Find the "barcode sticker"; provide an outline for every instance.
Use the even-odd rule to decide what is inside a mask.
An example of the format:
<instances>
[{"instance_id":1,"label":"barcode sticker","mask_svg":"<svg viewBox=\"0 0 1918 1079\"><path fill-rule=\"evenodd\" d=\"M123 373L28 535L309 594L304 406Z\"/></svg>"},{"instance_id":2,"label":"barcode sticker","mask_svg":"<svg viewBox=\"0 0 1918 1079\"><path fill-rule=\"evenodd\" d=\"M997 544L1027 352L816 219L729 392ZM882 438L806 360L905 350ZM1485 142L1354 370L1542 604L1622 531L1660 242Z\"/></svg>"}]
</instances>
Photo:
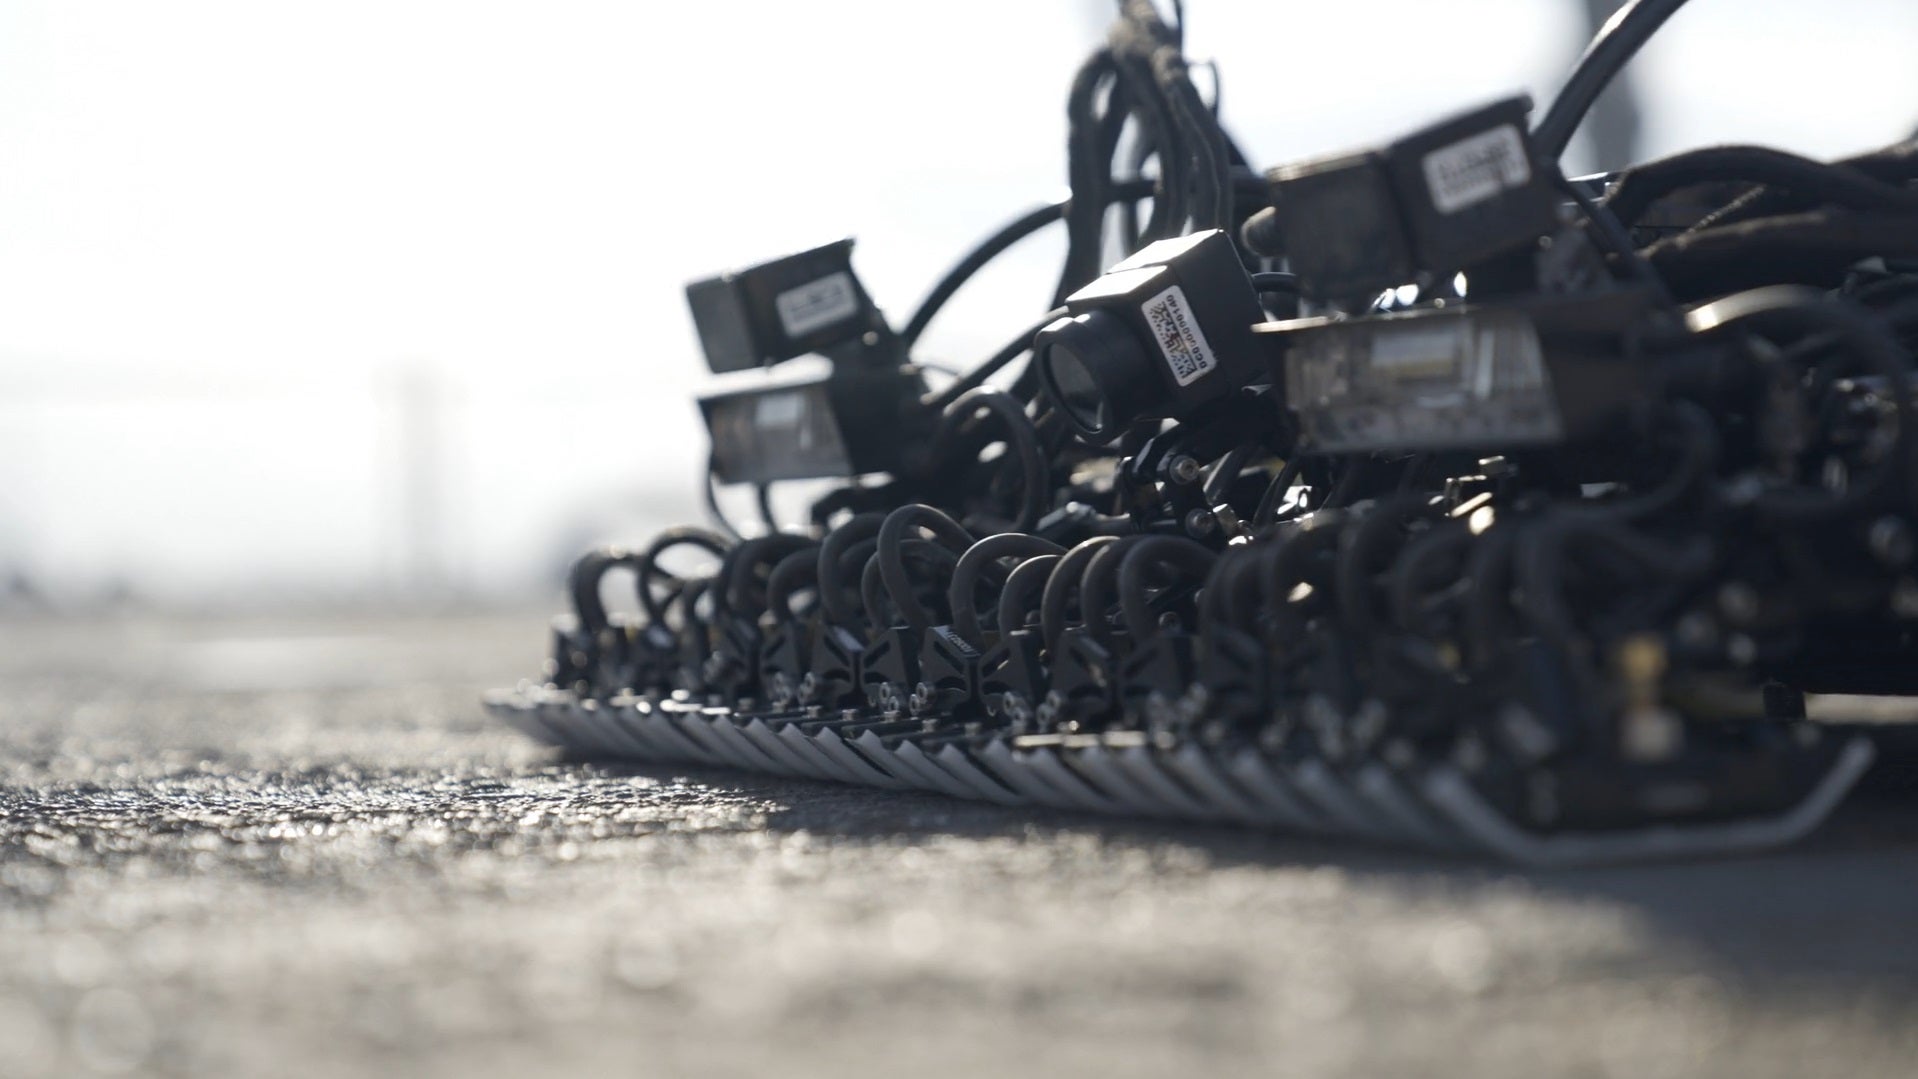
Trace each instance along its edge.
<instances>
[{"instance_id":1,"label":"barcode sticker","mask_svg":"<svg viewBox=\"0 0 1918 1079\"><path fill-rule=\"evenodd\" d=\"M775 307L786 336L796 338L855 315L860 309L855 287L849 274L841 271L780 293L775 298Z\"/></svg>"},{"instance_id":2,"label":"barcode sticker","mask_svg":"<svg viewBox=\"0 0 1918 1079\"><path fill-rule=\"evenodd\" d=\"M755 399L754 420L757 425L772 427L796 427L806 410L805 391L794 391L765 393Z\"/></svg>"},{"instance_id":3,"label":"barcode sticker","mask_svg":"<svg viewBox=\"0 0 1918 1079\"><path fill-rule=\"evenodd\" d=\"M1495 197L1505 190L1529 183L1532 174L1521 135L1515 126L1507 124L1461 140L1427 154L1423 160L1423 169L1434 206L1439 212L1450 214Z\"/></svg>"},{"instance_id":4,"label":"barcode sticker","mask_svg":"<svg viewBox=\"0 0 1918 1079\"><path fill-rule=\"evenodd\" d=\"M1177 384L1184 387L1217 367L1217 361L1202 332L1180 287L1174 286L1143 303L1142 310Z\"/></svg>"}]
</instances>

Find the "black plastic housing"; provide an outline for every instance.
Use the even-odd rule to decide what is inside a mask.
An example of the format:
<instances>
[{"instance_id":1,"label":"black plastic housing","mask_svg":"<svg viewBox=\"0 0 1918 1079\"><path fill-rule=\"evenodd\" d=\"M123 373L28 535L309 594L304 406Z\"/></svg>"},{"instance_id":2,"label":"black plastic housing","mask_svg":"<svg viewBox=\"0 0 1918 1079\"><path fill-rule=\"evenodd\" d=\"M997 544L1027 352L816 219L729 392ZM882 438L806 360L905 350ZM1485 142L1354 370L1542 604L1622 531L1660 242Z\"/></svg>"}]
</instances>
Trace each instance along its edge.
<instances>
[{"instance_id":1,"label":"black plastic housing","mask_svg":"<svg viewBox=\"0 0 1918 1079\"><path fill-rule=\"evenodd\" d=\"M870 331L890 336L881 316L851 268L851 238L686 285L686 295L710 370L718 374L760 367L860 339Z\"/></svg>"},{"instance_id":2,"label":"black plastic housing","mask_svg":"<svg viewBox=\"0 0 1918 1079\"><path fill-rule=\"evenodd\" d=\"M908 455L923 450L930 414L919 405L926 388L921 372L912 366L877 369L841 367L825 375L703 396L698 400L712 441L714 478L726 483L761 483L783 480L845 477L899 470Z\"/></svg>"},{"instance_id":3,"label":"black plastic housing","mask_svg":"<svg viewBox=\"0 0 1918 1079\"><path fill-rule=\"evenodd\" d=\"M1264 318L1255 292L1230 236L1218 229L1148 244L1066 300L1067 316L1045 327L1034 337L1034 355L1044 388L1075 428L1090 439L1109 440L1140 419L1182 418L1206 404L1263 379L1265 369L1252 345L1251 327Z\"/></svg>"},{"instance_id":4,"label":"black plastic housing","mask_svg":"<svg viewBox=\"0 0 1918 1079\"><path fill-rule=\"evenodd\" d=\"M1315 318L1262 324L1254 336L1273 351L1284 372L1288 405L1299 420L1302 447L1314 452L1432 451L1457 448L1556 444L1584 439L1602 431L1633 407L1655 398L1663 386L1636 343L1645 326L1653 299L1641 290L1621 290L1589 296L1539 297L1516 303L1469 305L1352 319Z\"/></svg>"},{"instance_id":5,"label":"black plastic housing","mask_svg":"<svg viewBox=\"0 0 1918 1079\"><path fill-rule=\"evenodd\" d=\"M1267 174L1274 187L1274 208L1287 259L1305 294L1319 300L1351 300L1426 276L1441 277L1534 242L1555 229L1560 201L1552 181L1554 166L1537 158L1528 133L1529 98L1521 95L1434 124L1380 149L1342 154L1281 167Z\"/></svg>"}]
</instances>

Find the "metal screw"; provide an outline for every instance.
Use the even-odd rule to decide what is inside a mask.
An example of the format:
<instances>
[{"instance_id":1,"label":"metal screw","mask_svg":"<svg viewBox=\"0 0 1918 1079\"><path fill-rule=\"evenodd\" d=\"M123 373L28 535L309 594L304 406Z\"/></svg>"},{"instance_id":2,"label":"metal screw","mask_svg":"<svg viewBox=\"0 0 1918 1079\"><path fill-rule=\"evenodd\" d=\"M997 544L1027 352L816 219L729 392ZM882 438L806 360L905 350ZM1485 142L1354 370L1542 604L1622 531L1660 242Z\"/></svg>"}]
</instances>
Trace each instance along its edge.
<instances>
[{"instance_id":1,"label":"metal screw","mask_svg":"<svg viewBox=\"0 0 1918 1079\"><path fill-rule=\"evenodd\" d=\"M1217 520L1209 510L1201 508L1192 510L1184 519L1185 527L1190 534L1201 537L1211 534L1217 526Z\"/></svg>"},{"instance_id":2,"label":"metal screw","mask_svg":"<svg viewBox=\"0 0 1918 1079\"><path fill-rule=\"evenodd\" d=\"M1630 759L1641 761L1664 761L1674 757L1682 750L1684 735L1682 722L1675 713L1663 707L1632 708L1621 716L1622 751Z\"/></svg>"},{"instance_id":3,"label":"metal screw","mask_svg":"<svg viewBox=\"0 0 1918 1079\"><path fill-rule=\"evenodd\" d=\"M1824 462L1820 471L1821 484L1828 490L1835 493L1842 493L1849 485L1849 471L1844 461L1837 457L1828 457Z\"/></svg>"},{"instance_id":4,"label":"metal screw","mask_svg":"<svg viewBox=\"0 0 1918 1079\"><path fill-rule=\"evenodd\" d=\"M1200 463L1189 455L1180 455L1167 460L1164 471L1171 481L1181 484L1191 484L1198 480L1202 472Z\"/></svg>"},{"instance_id":5,"label":"metal screw","mask_svg":"<svg viewBox=\"0 0 1918 1079\"><path fill-rule=\"evenodd\" d=\"M1894 587L1890 599L1890 605L1893 613L1902 618L1918 618L1918 586L1908 580L1898 582Z\"/></svg>"},{"instance_id":6,"label":"metal screw","mask_svg":"<svg viewBox=\"0 0 1918 1079\"><path fill-rule=\"evenodd\" d=\"M917 715L929 710L934 700L935 691L931 685L926 682L922 681L917 683L909 701L910 712Z\"/></svg>"},{"instance_id":7,"label":"metal screw","mask_svg":"<svg viewBox=\"0 0 1918 1079\"><path fill-rule=\"evenodd\" d=\"M1764 481L1755 476L1746 475L1734 479L1724 487L1723 494L1726 500L1733 505L1747 505L1753 502L1763 494L1765 487Z\"/></svg>"},{"instance_id":8,"label":"metal screw","mask_svg":"<svg viewBox=\"0 0 1918 1079\"><path fill-rule=\"evenodd\" d=\"M1751 637L1743 634L1735 634L1726 641L1727 657L1734 663L1740 666L1748 666L1757 660L1757 644Z\"/></svg>"},{"instance_id":9,"label":"metal screw","mask_svg":"<svg viewBox=\"0 0 1918 1079\"><path fill-rule=\"evenodd\" d=\"M1723 615L1735 625L1750 625L1760 614L1761 601L1757 590L1747 583L1734 581L1723 585L1717 593L1718 606Z\"/></svg>"},{"instance_id":10,"label":"metal screw","mask_svg":"<svg viewBox=\"0 0 1918 1079\"><path fill-rule=\"evenodd\" d=\"M1909 526L1899 518L1888 516L1879 519L1870 526L1867 536L1867 542L1874 556L1888 566L1899 567L1909 563L1918 549Z\"/></svg>"},{"instance_id":11,"label":"metal screw","mask_svg":"<svg viewBox=\"0 0 1918 1079\"><path fill-rule=\"evenodd\" d=\"M776 671L770 681L769 694L774 704L778 706L784 706L792 702L796 697L793 683L789 675L783 671Z\"/></svg>"},{"instance_id":12,"label":"metal screw","mask_svg":"<svg viewBox=\"0 0 1918 1079\"><path fill-rule=\"evenodd\" d=\"M1703 611L1694 611L1680 618L1674 628L1676 638L1685 647L1696 650L1705 650L1714 647L1718 643L1719 631L1713 619Z\"/></svg>"}]
</instances>

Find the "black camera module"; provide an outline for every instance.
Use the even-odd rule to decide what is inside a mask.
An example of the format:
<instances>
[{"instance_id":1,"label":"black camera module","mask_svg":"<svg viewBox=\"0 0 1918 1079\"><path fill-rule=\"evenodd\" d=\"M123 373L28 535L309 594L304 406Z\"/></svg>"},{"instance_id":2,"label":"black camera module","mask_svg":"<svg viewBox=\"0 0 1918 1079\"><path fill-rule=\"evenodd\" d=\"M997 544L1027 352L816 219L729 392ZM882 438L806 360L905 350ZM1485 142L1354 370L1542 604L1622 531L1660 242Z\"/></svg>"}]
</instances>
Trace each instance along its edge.
<instances>
[{"instance_id":1,"label":"black camera module","mask_svg":"<svg viewBox=\"0 0 1918 1079\"><path fill-rule=\"evenodd\" d=\"M1043 328L1034 339L1033 350L1042 385L1063 416L1088 440L1105 443L1139 420L1178 418L1239 388L1258 382L1266 371L1255 350L1251 329L1263 317L1254 288L1231 238L1219 229L1149 244L1065 300L1068 314Z\"/></svg>"},{"instance_id":2,"label":"black camera module","mask_svg":"<svg viewBox=\"0 0 1918 1079\"><path fill-rule=\"evenodd\" d=\"M721 374L769 366L809 353L825 353L892 341L893 335L851 267L851 238L687 284L686 296L710 371Z\"/></svg>"},{"instance_id":3,"label":"black camera module","mask_svg":"<svg viewBox=\"0 0 1918 1079\"><path fill-rule=\"evenodd\" d=\"M1189 77L1178 36L1149 0L1125 0L1115 31L1081 71L1068 104L1070 197L1016 218L960 259L894 335L851 273L846 244L803 252L689 288L709 364L727 384L701 400L713 444L707 482L756 486L760 521L737 527L710 497L720 564L706 576L667 571L655 556L686 533L589 557L545 679L498 694L493 710L531 735L578 752L717 765L993 801L1254 824L1319 836L1486 853L1539 865L1751 851L1794 841L1822 821L1871 764L1883 704L1914 715L1918 490L1918 143L1823 163L1760 147L1709 146L1606 177L1566 180L1557 158L1605 83L1683 0L1635 0L1607 25L1535 127L1523 97L1496 102L1368 149L1258 173ZM1064 224L1067 254L1045 315L969 369L907 360L933 313L995 256L1051 222ZM614 564L636 570L645 621L608 618L595 586ZM795 480L819 492L800 519L774 505L767 489ZM807 351L831 362L761 373ZM1133 253L1100 277L1113 243Z\"/></svg>"}]
</instances>

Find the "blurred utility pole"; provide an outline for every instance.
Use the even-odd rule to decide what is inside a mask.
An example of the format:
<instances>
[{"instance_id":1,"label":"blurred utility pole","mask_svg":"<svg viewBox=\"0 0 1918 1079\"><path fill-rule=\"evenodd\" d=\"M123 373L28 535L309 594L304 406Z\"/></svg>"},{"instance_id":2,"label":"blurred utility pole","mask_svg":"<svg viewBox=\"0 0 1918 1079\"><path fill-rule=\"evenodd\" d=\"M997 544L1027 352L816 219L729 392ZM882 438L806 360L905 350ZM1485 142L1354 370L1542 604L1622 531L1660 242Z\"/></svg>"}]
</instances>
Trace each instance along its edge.
<instances>
[{"instance_id":1,"label":"blurred utility pole","mask_svg":"<svg viewBox=\"0 0 1918 1079\"><path fill-rule=\"evenodd\" d=\"M1616 171L1637 162L1640 153L1641 111L1629 63L1595 103L1582 128L1585 152L1592 171ZM1624 0L1578 0L1584 9L1583 34L1576 46L1579 53L1604 24L1624 4Z\"/></svg>"},{"instance_id":2,"label":"blurred utility pole","mask_svg":"<svg viewBox=\"0 0 1918 1079\"><path fill-rule=\"evenodd\" d=\"M402 594L414 599L440 599L446 584L444 517L445 480L442 457L447 394L440 373L428 364L415 364L398 373L394 386L394 418L397 436L399 520L404 553Z\"/></svg>"}]
</instances>

